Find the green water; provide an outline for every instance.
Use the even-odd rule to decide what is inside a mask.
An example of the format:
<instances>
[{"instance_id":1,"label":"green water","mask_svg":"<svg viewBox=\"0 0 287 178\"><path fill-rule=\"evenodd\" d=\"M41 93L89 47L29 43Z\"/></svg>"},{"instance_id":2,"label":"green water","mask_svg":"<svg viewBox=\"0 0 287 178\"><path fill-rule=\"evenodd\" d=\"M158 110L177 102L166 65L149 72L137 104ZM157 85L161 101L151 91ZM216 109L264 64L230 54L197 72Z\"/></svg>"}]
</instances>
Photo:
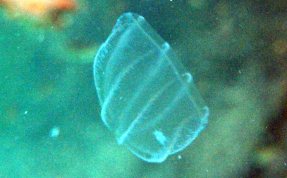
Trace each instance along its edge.
<instances>
[{"instance_id":1,"label":"green water","mask_svg":"<svg viewBox=\"0 0 287 178\"><path fill-rule=\"evenodd\" d=\"M77 11L62 16L64 24L61 28L50 23L42 24L26 18L12 18L3 6L0 10L0 168L0 177L16 178L21 177L86 177L107 178L111 177L124 178L143 177L147 178L228 177L244 177L255 160L256 145L261 142L267 120L279 108L283 90L279 82L286 76L286 67L280 63L273 42L287 39L286 26L286 14L281 7L287 7L284 1L265 3L242 1L212 1L200 0L178 1L137 1L129 0L123 1L109 0L105 1L81 0ZM146 163L133 155L124 147L117 144L113 136L100 120L100 109L92 74L92 64L99 45L106 39L119 15L127 11L132 11L144 16L160 35L169 42L187 69L191 71L199 90L210 109L210 117L208 126L190 147L159 164Z\"/></svg>"}]
</instances>

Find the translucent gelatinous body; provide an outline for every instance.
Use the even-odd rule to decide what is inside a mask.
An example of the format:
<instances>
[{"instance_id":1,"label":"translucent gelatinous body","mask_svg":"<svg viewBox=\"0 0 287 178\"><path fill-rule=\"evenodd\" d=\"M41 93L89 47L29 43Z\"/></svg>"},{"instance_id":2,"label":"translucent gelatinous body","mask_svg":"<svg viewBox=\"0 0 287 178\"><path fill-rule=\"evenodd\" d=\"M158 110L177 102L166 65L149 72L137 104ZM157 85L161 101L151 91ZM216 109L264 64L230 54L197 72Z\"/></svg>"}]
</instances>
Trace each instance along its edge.
<instances>
[{"instance_id":1,"label":"translucent gelatinous body","mask_svg":"<svg viewBox=\"0 0 287 178\"><path fill-rule=\"evenodd\" d=\"M125 13L118 19L116 24L107 40L100 48L96 56L94 64L94 78L97 91L101 106L101 117L106 126L114 133L119 144L125 144L130 151L143 160L150 162L162 162L170 155L182 150L188 146L198 135L205 127L208 121L209 111L193 83L192 75L186 71L175 55L169 44L162 39L145 20L143 17L132 13Z\"/></svg>"}]
</instances>

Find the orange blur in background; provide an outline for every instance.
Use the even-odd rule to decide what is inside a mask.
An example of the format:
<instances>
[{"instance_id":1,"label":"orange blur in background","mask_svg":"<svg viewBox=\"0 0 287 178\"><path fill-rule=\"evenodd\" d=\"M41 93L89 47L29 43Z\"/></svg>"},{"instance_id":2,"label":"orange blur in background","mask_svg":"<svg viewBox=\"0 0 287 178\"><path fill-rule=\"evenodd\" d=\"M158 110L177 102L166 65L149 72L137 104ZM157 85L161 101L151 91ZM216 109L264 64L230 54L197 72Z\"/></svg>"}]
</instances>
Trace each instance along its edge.
<instances>
[{"instance_id":1,"label":"orange blur in background","mask_svg":"<svg viewBox=\"0 0 287 178\"><path fill-rule=\"evenodd\" d=\"M76 4L75 0L0 0L0 5L4 6L10 12L12 12L12 14L20 14L26 16L26 15L33 16L41 20L41 19L49 17L52 21L56 21L57 20L59 15L63 12L70 11L72 11L76 9Z\"/></svg>"}]
</instances>

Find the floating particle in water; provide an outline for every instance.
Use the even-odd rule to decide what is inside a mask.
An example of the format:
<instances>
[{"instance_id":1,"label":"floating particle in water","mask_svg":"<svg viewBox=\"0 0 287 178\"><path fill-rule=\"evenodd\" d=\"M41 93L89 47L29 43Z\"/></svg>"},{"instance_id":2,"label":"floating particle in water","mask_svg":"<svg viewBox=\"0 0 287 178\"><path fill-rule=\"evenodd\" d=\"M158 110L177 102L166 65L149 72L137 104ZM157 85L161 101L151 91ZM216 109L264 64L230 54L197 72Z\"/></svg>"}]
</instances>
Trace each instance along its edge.
<instances>
[{"instance_id":1,"label":"floating particle in water","mask_svg":"<svg viewBox=\"0 0 287 178\"><path fill-rule=\"evenodd\" d=\"M58 137L60 133L60 128L55 126L56 127L51 128L49 132L49 137L54 138Z\"/></svg>"}]
</instances>

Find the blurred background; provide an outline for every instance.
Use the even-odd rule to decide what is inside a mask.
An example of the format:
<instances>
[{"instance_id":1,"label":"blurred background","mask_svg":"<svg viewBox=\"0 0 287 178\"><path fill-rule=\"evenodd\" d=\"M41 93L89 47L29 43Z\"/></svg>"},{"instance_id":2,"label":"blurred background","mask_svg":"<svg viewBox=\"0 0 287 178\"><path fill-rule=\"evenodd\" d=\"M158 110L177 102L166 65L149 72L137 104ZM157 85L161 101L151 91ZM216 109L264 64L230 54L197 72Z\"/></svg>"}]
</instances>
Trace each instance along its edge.
<instances>
[{"instance_id":1,"label":"blurred background","mask_svg":"<svg viewBox=\"0 0 287 178\"><path fill-rule=\"evenodd\" d=\"M107 177L128 178L136 177L149 178L231 177L287 177L287 0L244 0L240 1L230 0L103 0L0 0L0 177L6 178L31 177L90 177L103 178ZM103 124L100 117L100 108L92 76L92 64L98 48L108 36L116 20L122 13L131 11L143 15L151 25L173 48L186 68L192 73L196 84L211 112L208 126L192 144L183 151L170 157L162 164L152 164L144 162L133 155L123 146L117 145L114 137Z\"/></svg>"}]
</instances>

